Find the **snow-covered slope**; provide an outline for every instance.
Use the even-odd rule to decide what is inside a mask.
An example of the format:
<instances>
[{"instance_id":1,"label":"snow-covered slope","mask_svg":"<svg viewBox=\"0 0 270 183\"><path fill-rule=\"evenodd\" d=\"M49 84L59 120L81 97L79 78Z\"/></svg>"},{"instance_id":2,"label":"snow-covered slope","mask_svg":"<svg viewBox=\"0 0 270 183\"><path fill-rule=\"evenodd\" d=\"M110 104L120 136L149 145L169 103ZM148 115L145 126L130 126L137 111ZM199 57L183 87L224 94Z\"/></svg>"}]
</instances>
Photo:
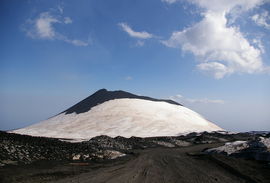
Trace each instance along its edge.
<instances>
[{"instance_id":1,"label":"snow-covered slope","mask_svg":"<svg viewBox=\"0 0 270 183\"><path fill-rule=\"evenodd\" d=\"M135 98L116 98L91 107L90 111L77 113L62 113L49 119L25 128L19 129L11 132L22 134L25 134L35 136L39 136L74 139L88 139L100 135L107 135L112 137L119 136L129 137L134 136L141 137L164 136L175 136L181 134L190 132L211 131L223 130L221 128L210 122L205 119L197 113L181 105L174 104L164 101L157 101Z\"/></svg>"}]
</instances>

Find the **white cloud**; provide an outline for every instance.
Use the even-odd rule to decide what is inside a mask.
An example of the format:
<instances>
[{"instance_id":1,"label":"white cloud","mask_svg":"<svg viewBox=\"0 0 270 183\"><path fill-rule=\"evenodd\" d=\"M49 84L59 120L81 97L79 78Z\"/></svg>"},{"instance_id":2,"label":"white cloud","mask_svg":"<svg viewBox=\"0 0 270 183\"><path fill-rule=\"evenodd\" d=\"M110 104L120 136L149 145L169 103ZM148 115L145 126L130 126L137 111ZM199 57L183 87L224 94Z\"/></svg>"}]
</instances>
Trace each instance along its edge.
<instances>
[{"instance_id":1,"label":"white cloud","mask_svg":"<svg viewBox=\"0 0 270 183\"><path fill-rule=\"evenodd\" d=\"M210 99L206 98L200 99L196 99L186 98L179 94L171 97L170 98L170 99L178 102L186 104L187 103L196 103L211 104L225 104L225 101L220 99Z\"/></svg>"},{"instance_id":2,"label":"white cloud","mask_svg":"<svg viewBox=\"0 0 270 183\"><path fill-rule=\"evenodd\" d=\"M239 12L240 11L246 11L251 9L264 3L264 0L210 0L212 1L206 0L192 0L188 1L198 6L207 10L207 11L220 12L224 12L228 13L234 9L235 8L237 8Z\"/></svg>"},{"instance_id":3,"label":"white cloud","mask_svg":"<svg viewBox=\"0 0 270 183\"><path fill-rule=\"evenodd\" d=\"M225 75L233 72L234 71L223 64L216 62L208 62L206 63L202 63L197 65L197 68L203 71L205 71L213 75L216 79L220 79L224 77Z\"/></svg>"},{"instance_id":4,"label":"white cloud","mask_svg":"<svg viewBox=\"0 0 270 183\"><path fill-rule=\"evenodd\" d=\"M33 32L33 36L34 36L47 39L52 39L54 38L56 34L53 27L53 24L58 23L60 23L60 21L54 17L49 14L51 13L47 12L44 12L40 14L39 18L37 18L34 25L35 27L36 32Z\"/></svg>"},{"instance_id":5,"label":"white cloud","mask_svg":"<svg viewBox=\"0 0 270 183\"><path fill-rule=\"evenodd\" d=\"M225 103L224 100L220 100L216 99L216 100L204 98L202 99L187 99L188 102L193 103L201 103L210 104L208 103L217 104L224 104Z\"/></svg>"},{"instance_id":6,"label":"white cloud","mask_svg":"<svg viewBox=\"0 0 270 183\"><path fill-rule=\"evenodd\" d=\"M172 4L178 1L179 0L162 0L160 1L165 2L169 4Z\"/></svg>"},{"instance_id":7,"label":"white cloud","mask_svg":"<svg viewBox=\"0 0 270 183\"><path fill-rule=\"evenodd\" d=\"M208 10L215 11L226 11L226 12L230 11L234 8L238 8L238 11L246 11L269 0L186 0L187 2L192 3L199 6L199 7L204 8ZM163 2L167 2L165 3L171 4L175 3L179 1L186 1L184 0L160 0Z\"/></svg>"},{"instance_id":8,"label":"white cloud","mask_svg":"<svg viewBox=\"0 0 270 183\"><path fill-rule=\"evenodd\" d=\"M59 6L61 5L57 6L58 11L62 14L63 14L64 10L63 6Z\"/></svg>"},{"instance_id":9,"label":"white cloud","mask_svg":"<svg viewBox=\"0 0 270 183\"><path fill-rule=\"evenodd\" d=\"M136 38L143 39L148 39L153 37L153 35L145 31L139 32L134 31L128 24L124 23L120 23L118 24L122 29L123 31L127 32L129 36Z\"/></svg>"},{"instance_id":10,"label":"white cloud","mask_svg":"<svg viewBox=\"0 0 270 183\"><path fill-rule=\"evenodd\" d=\"M223 78L226 75L238 72L239 73L250 73L261 72L265 69L263 65L261 56L262 50L253 46L243 34L237 26L228 26L228 20L227 16L232 10L236 8L240 11L246 11L255 7L261 4L263 0L252 0L248 1L244 0L215 0L211 1L205 0L192 0L191 2L204 9L202 15L203 17L201 21L192 26L179 31L173 32L170 38L162 43L169 47L180 48L186 52L190 52L195 55L198 60L203 63L198 64L197 68L203 71L211 74L217 79ZM263 46L260 42L261 49Z\"/></svg>"},{"instance_id":11,"label":"white cloud","mask_svg":"<svg viewBox=\"0 0 270 183\"><path fill-rule=\"evenodd\" d=\"M261 53L265 53L264 45L263 44L261 40L261 38L255 38L257 39L253 39L252 41L254 45L255 45L260 49Z\"/></svg>"},{"instance_id":12,"label":"white cloud","mask_svg":"<svg viewBox=\"0 0 270 183\"><path fill-rule=\"evenodd\" d=\"M69 17L65 17L64 19L64 23L67 24L71 24L73 22L71 18Z\"/></svg>"},{"instance_id":13,"label":"white cloud","mask_svg":"<svg viewBox=\"0 0 270 183\"><path fill-rule=\"evenodd\" d=\"M81 40L73 39L72 40L65 38L67 39L63 39L65 42L70 43L76 46L88 46L89 44L90 43Z\"/></svg>"},{"instance_id":14,"label":"white cloud","mask_svg":"<svg viewBox=\"0 0 270 183\"><path fill-rule=\"evenodd\" d=\"M179 98L177 99L183 98L183 96L179 94L175 95L175 97Z\"/></svg>"},{"instance_id":15,"label":"white cloud","mask_svg":"<svg viewBox=\"0 0 270 183\"><path fill-rule=\"evenodd\" d=\"M76 46L88 46L89 44L90 43L81 40L75 39L71 39L67 37L56 31L55 24L70 24L72 23L72 19L68 17L63 18L60 16L53 15L49 12L42 12L44 13L40 13L38 17L32 20L31 19L27 21L24 30L28 36L34 39L40 39L57 40L66 41L64 42L70 43Z\"/></svg>"},{"instance_id":16,"label":"white cloud","mask_svg":"<svg viewBox=\"0 0 270 183\"><path fill-rule=\"evenodd\" d=\"M270 23L267 22L270 22L270 18L268 12L266 11L261 12L263 13L253 15L251 18L258 26L266 27L264 28L270 29Z\"/></svg>"}]
</instances>

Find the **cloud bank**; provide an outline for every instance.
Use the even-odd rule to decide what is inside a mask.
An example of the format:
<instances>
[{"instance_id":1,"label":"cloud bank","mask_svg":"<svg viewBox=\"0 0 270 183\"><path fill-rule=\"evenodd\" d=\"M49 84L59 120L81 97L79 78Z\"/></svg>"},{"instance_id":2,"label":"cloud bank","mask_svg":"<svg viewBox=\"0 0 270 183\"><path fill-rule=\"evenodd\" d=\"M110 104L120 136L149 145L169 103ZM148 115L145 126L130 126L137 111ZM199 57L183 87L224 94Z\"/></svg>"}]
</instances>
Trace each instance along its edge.
<instances>
[{"instance_id":1,"label":"cloud bank","mask_svg":"<svg viewBox=\"0 0 270 183\"><path fill-rule=\"evenodd\" d=\"M197 66L198 69L212 75L217 79L220 79L227 75L235 73L254 73L263 72L268 69L263 64L261 56L263 54L261 49L251 44L237 26L229 25L228 20L228 15L237 10L239 12L244 12L253 9L265 2L262 0L214 0L210 1L206 0L192 0L187 2L189 2L194 4L202 9L202 20L189 27L182 30L173 32L169 39L161 42L166 46L174 48L180 48L185 52L189 52L193 54L200 63ZM175 1L163 0L169 3L177 2ZM261 17L253 18L258 21Z\"/></svg>"},{"instance_id":2,"label":"cloud bank","mask_svg":"<svg viewBox=\"0 0 270 183\"><path fill-rule=\"evenodd\" d=\"M172 96L170 98L171 100L178 101L181 103L195 103L210 104L225 104L225 101L220 99L210 99L206 98L198 99L187 98L179 94L178 95Z\"/></svg>"}]
</instances>

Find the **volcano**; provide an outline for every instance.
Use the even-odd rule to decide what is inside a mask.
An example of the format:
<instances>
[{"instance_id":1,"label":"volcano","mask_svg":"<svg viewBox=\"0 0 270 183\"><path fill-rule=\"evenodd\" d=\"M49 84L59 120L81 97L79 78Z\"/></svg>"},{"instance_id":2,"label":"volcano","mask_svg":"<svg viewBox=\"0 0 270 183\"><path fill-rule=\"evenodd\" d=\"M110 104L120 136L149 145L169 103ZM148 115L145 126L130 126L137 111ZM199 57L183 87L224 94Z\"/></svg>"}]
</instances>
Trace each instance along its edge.
<instances>
[{"instance_id":1,"label":"volcano","mask_svg":"<svg viewBox=\"0 0 270 183\"><path fill-rule=\"evenodd\" d=\"M27 127L11 131L13 133L36 136L71 139L84 139L86 140L96 136L103 135L114 137L118 136L129 137L133 136L142 137L167 136L176 136L192 132L213 131L224 130L195 112L174 101L170 100L156 99L144 96L140 96L123 91L108 91L105 89L101 89L85 99L57 115L48 119Z\"/></svg>"}]
</instances>

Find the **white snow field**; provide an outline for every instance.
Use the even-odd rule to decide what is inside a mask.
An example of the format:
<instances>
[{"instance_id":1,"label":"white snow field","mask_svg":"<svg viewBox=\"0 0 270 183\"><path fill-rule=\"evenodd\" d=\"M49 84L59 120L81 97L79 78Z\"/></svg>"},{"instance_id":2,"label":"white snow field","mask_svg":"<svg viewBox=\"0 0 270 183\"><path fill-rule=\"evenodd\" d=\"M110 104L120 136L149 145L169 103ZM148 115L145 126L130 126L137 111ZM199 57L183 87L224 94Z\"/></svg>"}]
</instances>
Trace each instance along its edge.
<instances>
[{"instance_id":1,"label":"white snow field","mask_svg":"<svg viewBox=\"0 0 270 183\"><path fill-rule=\"evenodd\" d=\"M60 138L88 140L93 137L101 135L107 135L113 137L119 136L128 137L134 136L141 137L166 136L175 136L191 132L214 131L224 130L223 129L205 119L197 113L185 107L164 102L159 102L140 99L131 99L125 98L123 99L116 99L107 101L92 108L87 112L76 114L77 113L68 114L62 113L56 116L28 127L12 131L13 133L24 134L34 136L38 136Z\"/></svg>"}]
</instances>

